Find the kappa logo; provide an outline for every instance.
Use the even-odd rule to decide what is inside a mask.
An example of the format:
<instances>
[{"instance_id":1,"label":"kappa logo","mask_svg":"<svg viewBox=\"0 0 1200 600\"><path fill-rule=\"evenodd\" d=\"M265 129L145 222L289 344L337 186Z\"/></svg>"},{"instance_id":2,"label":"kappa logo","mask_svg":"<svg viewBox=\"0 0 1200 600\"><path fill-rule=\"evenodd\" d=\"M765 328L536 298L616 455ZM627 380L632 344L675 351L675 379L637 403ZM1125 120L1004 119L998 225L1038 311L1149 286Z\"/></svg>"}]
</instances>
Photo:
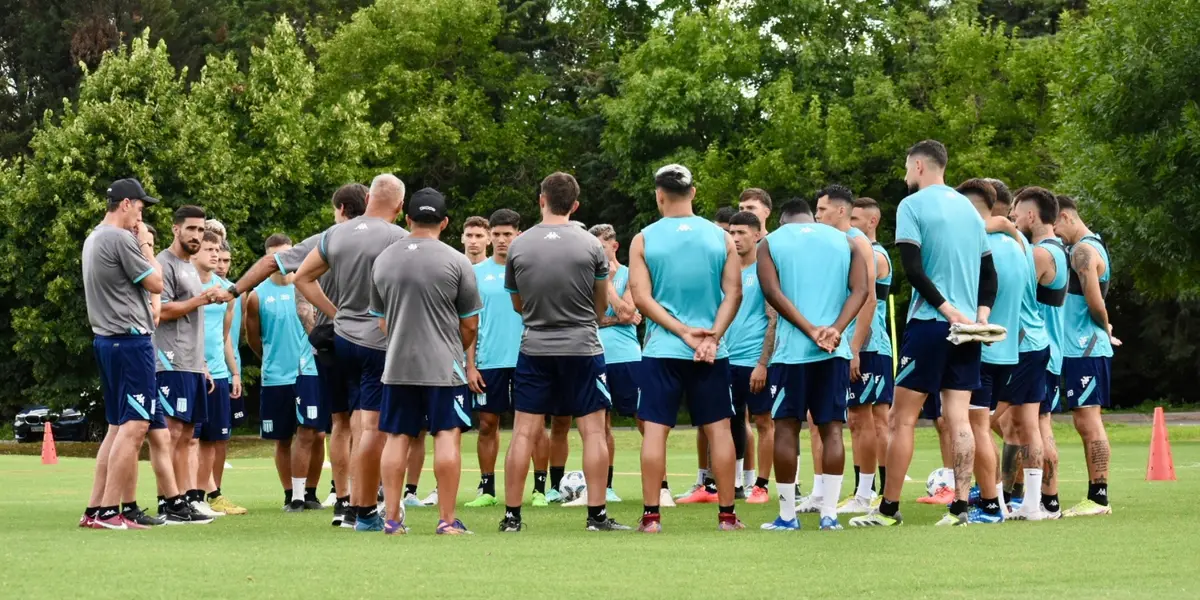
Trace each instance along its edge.
<instances>
[{"instance_id":1,"label":"kappa logo","mask_svg":"<svg viewBox=\"0 0 1200 600\"><path fill-rule=\"evenodd\" d=\"M413 251L417 249L419 244L411 243L407 245L406 250L409 251Z\"/></svg>"},{"instance_id":2,"label":"kappa logo","mask_svg":"<svg viewBox=\"0 0 1200 600\"><path fill-rule=\"evenodd\" d=\"M872 377L871 375L867 373L862 373L861 377L863 384L868 383L871 381Z\"/></svg>"},{"instance_id":3,"label":"kappa logo","mask_svg":"<svg viewBox=\"0 0 1200 600\"><path fill-rule=\"evenodd\" d=\"M770 386L770 395L771 397L775 397L777 393L778 389L778 385L774 385Z\"/></svg>"},{"instance_id":4,"label":"kappa logo","mask_svg":"<svg viewBox=\"0 0 1200 600\"><path fill-rule=\"evenodd\" d=\"M488 274L484 279L484 281L494 281L498 278L493 274Z\"/></svg>"},{"instance_id":5,"label":"kappa logo","mask_svg":"<svg viewBox=\"0 0 1200 600\"><path fill-rule=\"evenodd\" d=\"M1090 339L1086 336L1082 336L1078 338L1078 345L1081 346L1086 346L1089 340Z\"/></svg>"},{"instance_id":6,"label":"kappa logo","mask_svg":"<svg viewBox=\"0 0 1200 600\"><path fill-rule=\"evenodd\" d=\"M266 300L266 303L270 304L276 302L276 298L273 296L268 296Z\"/></svg>"},{"instance_id":7,"label":"kappa logo","mask_svg":"<svg viewBox=\"0 0 1200 600\"><path fill-rule=\"evenodd\" d=\"M1094 378L1091 376L1084 376L1080 378L1081 386L1086 388L1092 380Z\"/></svg>"},{"instance_id":8,"label":"kappa logo","mask_svg":"<svg viewBox=\"0 0 1200 600\"><path fill-rule=\"evenodd\" d=\"M552 231L553 232L546 233L548 234L544 236L544 239L553 240L557 240L562 238L557 233Z\"/></svg>"},{"instance_id":9,"label":"kappa logo","mask_svg":"<svg viewBox=\"0 0 1200 600\"><path fill-rule=\"evenodd\" d=\"M160 388L160 391L163 397L168 397L170 393L170 387L168 386L164 386Z\"/></svg>"},{"instance_id":10,"label":"kappa logo","mask_svg":"<svg viewBox=\"0 0 1200 600\"><path fill-rule=\"evenodd\" d=\"M360 223L359 225L355 227L355 230L358 231L370 229L366 223Z\"/></svg>"},{"instance_id":11,"label":"kappa logo","mask_svg":"<svg viewBox=\"0 0 1200 600\"><path fill-rule=\"evenodd\" d=\"M803 226L799 231L800 233L805 234L809 234L815 232L815 231L816 230L811 227L807 226Z\"/></svg>"},{"instance_id":12,"label":"kappa logo","mask_svg":"<svg viewBox=\"0 0 1200 600\"><path fill-rule=\"evenodd\" d=\"M222 428L221 430L221 434L224 435L230 434L229 433L229 429L227 428Z\"/></svg>"},{"instance_id":13,"label":"kappa logo","mask_svg":"<svg viewBox=\"0 0 1200 600\"><path fill-rule=\"evenodd\" d=\"M145 404L145 399L143 394L136 394L134 395L133 396L134 400L140 404Z\"/></svg>"},{"instance_id":14,"label":"kappa logo","mask_svg":"<svg viewBox=\"0 0 1200 600\"><path fill-rule=\"evenodd\" d=\"M175 355L174 351L168 351L164 353L169 361L173 361L175 356Z\"/></svg>"},{"instance_id":15,"label":"kappa logo","mask_svg":"<svg viewBox=\"0 0 1200 600\"><path fill-rule=\"evenodd\" d=\"M900 361L901 368L902 367L907 366L908 363L912 361L910 357L902 357Z\"/></svg>"},{"instance_id":16,"label":"kappa logo","mask_svg":"<svg viewBox=\"0 0 1200 600\"><path fill-rule=\"evenodd\" d=\"M606 373L601 373L599 377L600 381L606 385L607 385L607 378Z\"/></svg>"},{"instance_id":17,"label":"kappa logo","mask_svg":"<svg viewBox=\"0 0 1200 600\"><path fill-rule=\"evenodd\" d=\"M455 395L455 400L460 406L464 404L465 400L464 395Z\"/></svg>"},{"instance_id":18,"label":"kappa logo","mask_svg":"<svg viewBox=\"0 0 1200 600\"><path fill-rule=\"evenodd\" d=\"M692 230L692 229L688 224L684 223L685 224L680 224L676 231L681 232L693 231Z\"/></svg>"}]
</instances>

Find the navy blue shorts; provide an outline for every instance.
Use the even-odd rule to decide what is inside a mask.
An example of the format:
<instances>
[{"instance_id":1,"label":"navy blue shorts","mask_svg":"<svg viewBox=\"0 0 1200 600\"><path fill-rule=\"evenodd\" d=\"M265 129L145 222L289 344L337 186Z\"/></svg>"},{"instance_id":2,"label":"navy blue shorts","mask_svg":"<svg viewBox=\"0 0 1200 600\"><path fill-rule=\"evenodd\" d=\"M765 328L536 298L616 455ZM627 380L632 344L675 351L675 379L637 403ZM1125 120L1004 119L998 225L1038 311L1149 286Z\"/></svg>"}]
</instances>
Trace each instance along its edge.
<instances>
[{"instance_id":1,"label":"navy blue shorts","mask_svg":"<svg viewBox=\"0 0 1200 600\"><path fill-rule=\"evenodd\" d=\"M775 364L770 385L772 400L771 414L773 419L795 418L803 421L810 414L814 424L823 425L836 421L845 423L849 388L849 360L835 357L815 362L802 364Z\"/></svg>"},{"instance_id":2,"label":"navy blue shorts","mask_svg":"<svg viewBox=\"0 0 1200 600\"><path fill-rule=\"evenodd\" d=\"M922 412L921 417L933 421L942 417L942 406L940 393L934 393L927 396L922 408Z\"/></svg>"},{"instance_id":3,"label":"navy blue shorts","mask_svg":"<svg viewBox=\"0 0 1200 600\"><path fill-rule=\"evenodd\" d=\"M772 400L770 392L770 373L775 367L768 369L768 378L766 383L757 394L751 392L750 380L754 367L730 365L730 377L733 401L736 406L744 405L751 416L770 413Z\"/></svg>"},{"instance_id":4,"label":"navy blue shorts","mask_svg":"<svg viewBox=\"0 0 1200 600\"><path fill-rule=\"evenodd\" d=\"M208 418L206 422L197 426L195 437L204 442L214 442L229 440L232 427L232 416L230 402L231 384L229 378L222 378L214 380L214 390L208 394Z\"/></svg>"},{"instance_id":5,"label":"navy blue shorts","mask_svg":"<svg viewBox=\"0 0 1200 600\"><path fill-rule=\"evenodd\" d=\"M294 434L297 426L298 409L296 388L295 384L273 386L261 386L260 391L260 429L262 438L272 440L289 440Z\"/></svg>"},{"instance_id":6,"label":"navy blue shorts","mask_svg":"<svg viewBox=\"0 0 1200 600\"><path fill-rule=\"evenodd\" d=\"M93 343L94 353L99 370L107 424L118 426L132 420L152 421L152 413L157 413L156 397L155 356L152 341L149 336L96 336Z\"/></svg>"},{"instance_id":7,"label":"navy blue shorts","mask_svg":"<svg viewBox=\"0 0 1200 600\"><path fill-rule=\"evenodd\" d=\"M1062 366L1063 386L1066 407L1071 410L1094 406L1105 408L1110 407L1110 366L1111 358L1103 357L1070 358L1064 357Z\"/></svg>"},{"instance_id":8,"label":"navy blue shorts","mask_svg":"<svg viewBox=\"0 0 1200 600\"><path fill-rule=\"evenodd\" d=\"M240 398L230 398L231 426L236 427L242 425L247 421L245 395L245 390Z\"/></svg>"},{"instance_id":9,"label":"navy blue shorts","mask_svg":"<svg viewBox=\"0 0 1200 600\"><path fill-rule=\"evenodd\" d=\"M602 410L607 410L611 405L611 396L606 383L604 355L586 356L530 356L520 352L513 377L513 403L515 411L532 414L580 417Z\"/></svg>"},{"instance_id":10,"label":"navy blue shorts","mask_svg":"<svg viewBox=\"0 0 1200 600\"><path fill-rule=\"evenodd\" d=\"M297 426L304 427L322 432L329 432L331 425L330 413L323 400L320 380L318 376L310 375L298 375L295 387L297 410L296 409Z\"/></svg>"},{"instance_id":11,"label":"navy blue shorts","mask_svg":"<svg viewBox=\"0 0 1200 600\"><path fill-rule=\"evenodd\" d=\"M1062 393L1062 376L1046 371L1044 377L1044 384L1045 394L1040 407L1039 414L1046 414L1061 413L1064 409L1061 401Z\"/></svg>"},{"instance_id":12,"label":"navy blue shorts","mask_svg":"<svg viewBox=\"0 0 1200 600\"><path fill-rule=\"evenodd\" d=\"M641 364L642 372L642 395L637 408L637 417L645 421L671 427L676 425L679 410L685 396L692 424L700 426L731 418L735 413L733 402L728 359L718 359L711 364L685 359L658 358L644 357Z\"/></svg>"},{"instance_id":13,"label":"navy blue shorts","mask_svg":"<svg viewBox=\"0 0 1200 600\"><path fill-rule=\"evenodd\" d=\"M893 364L892 357L875 352L860 352L860 365L861 377L850 382L850 395L848 403L850 407L874 405L878 404L891 405L893 400Z\"/></svg>"},{"instance_id":14,"label":"navy blue shorts","mask_svg":"<svg viewBox=\"0 0 1200 600\"><path fill-rule=\"evenodd\" d=\"M381 381L386 358L385 351L365 347L349 341L339 335L335 337L335 356L338 363L338 372L343 383L341 388L347 390L347 403L351 411L361 410L380 411L382 402L383 388ZM348 391L357 388L357 396Z\"/></svg>"},{"instance_id":15,"label":"navy blue shorts","mask_svg":"<svg viewBox=\"0 0 1200 600\"><path fill-rule=\"evenodd\" d=\"M1046 390L1044 374L1050 358L1049 348L1040 350L1020 353L1018 363L1012 371L1004 394L997 399L1014 406L1019 406L1027 404L1041 404L1045 398Z\"/></svg>"},{"instance_id":16,"label":"navy blue shorts","mask_svg":"<svg viewBox=\"0 0 1200 600\"><path fill-rule=\"evenodd\" d=\"M970 402L972 407L994 410L999 400L1007 396L1007 388L1017 365L1002 365L987 363L981 363L980 386L972 392Z\"/></svg>"},{"instance_id":17,"label":"navy blue shorts","mask_svg":"<svg viewBox=\"0 0 1200 600\"><path fill-rule=\"evenodd\" d=\"M326 365L324 361L318 360L317 365L318 376L321 389L322 398L330 414L349 413L351 405L357 405L360 391L360 385L348 382L342 377L336 360L330 361Z\"/></svg>"},{"instance_id":18,"label":"navy blue shorts","mask_svg":"<svg viewBox=\"0 0 1200 600\"><path fill-rule=\"evenodd\" d=\"M480 369L480 374L484 381L485 393L481 394L472 394L472 409L491 414L501 415L512 411L512 391L515 368Z\"/></svg>"},{"instance_id":19,"label":"navy blue shorts","mask_svg":"<svg viewBox=\"0 0 1200 600\"><path fill-rule=\"evenodd\" d=\"M436 387L428 386L385 385L378 429L382 432L416 437L425 429L431 434L454 429L469 430L472 424L468 410L469 392L467 386Z\"/></svg>"},{"instance_id":20,"label":"navy blue shorts","mask_svg":"<svg viewBox=\"0 0 1200 600\"><path fill-rule=\"evenodd\" d=\"M899 363L899 371L895 379L896 386L928 394L935 394L942 390L961 390L972 391L980 388L981 343L967 343L956 346L947 341L949 326L948 322L929 320L911 320L905 330Z\"/></svg>"},{"instance_id":21,"label":"navy blue shorts","mask_svg":"<svg viewBox=\"0 0 1200 600\"><path fill-rule=\"evenodd\" d=\"M641 360L606 365L607 376L606 381L611 397L611 410L619 416L628 417L636 416L638 402L640 395L641 369Z\"/></svg>"},{"instance_id":22,"label":"navy blue shorts","mask_svg":"<svg viewBox=\"0 0 1200 600\"><path fill-rule=\"evenodd\" d=\"M202 424L205 420L207 409L207 382L204 374L178 371L162 371L157 373L158 399L159 405L165 416L188 424Z\"/></svg>"}]
</instances>

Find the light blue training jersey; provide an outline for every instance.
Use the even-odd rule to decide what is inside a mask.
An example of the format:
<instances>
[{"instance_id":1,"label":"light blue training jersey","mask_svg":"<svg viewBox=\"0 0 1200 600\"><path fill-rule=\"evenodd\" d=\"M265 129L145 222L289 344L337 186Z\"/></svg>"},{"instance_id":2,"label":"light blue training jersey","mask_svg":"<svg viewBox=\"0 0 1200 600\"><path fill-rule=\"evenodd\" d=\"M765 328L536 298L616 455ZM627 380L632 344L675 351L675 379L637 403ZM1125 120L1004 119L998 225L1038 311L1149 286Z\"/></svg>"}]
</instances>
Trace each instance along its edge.
<instances>
[{"instance_id":1,"label":"light blue training jersey","mask_svg":"<svg viewBox=\"0 0 1200 600\"><path fill-rule=\"evenodd\" d=\"M966 197L946 185L940 184L926 187L902 200L897 213L896 242L917 244L921 249L921 258L924 271L945 299L971 322L977 317L979 279L981 257L990 252L984 222L978 212ZM946 321L944 317L918 294L913 294L908 313L908 320L920 319Z\"/></svg>"},{"instance_id":2,"label":"light blue training jersey","mask_svg":"<svg viewBox=\"0 0 1200 600\"><path fill-rule=\"evenodd\" d=\"M835 228L817 223L791 223L781 227L767 236L766 240L779 277L782 293L810 323L817 327L831 325L837 320L849 296L849 277L852 255L848 235ZM770 364L803 364L835 358L851 359L848 336L843 335L835 352L829 353L819 348L815 342L780 315L777 325L776 347Z\"/></svg>"},{"instance_id":3,"label":"light blue training jersey","mask_svg":"<svg viewBox=\"0 0 1200 600\"><path fill-rule=\"evenodd\" d=\"M520 349L524 326L521 314L514 310L510 293L504 289L505 265L498 264L493 258L489 258L473 266L478 291L484 307L479 314L479 333L476 345L476 368L482 370L486 369L515 368Z\"/></svg>"},{"instance_id":4,"label":"light blue training jersey","mask_svg":"<svg viewBox=\"0 0 1200 600\"><path fill-rule=\"evenodd\" d=\"M258 296L260 327L263 351L262 362L262 386L277 386L294 384L300 372L302 360L308 363L313 363L312 351L297 313L294 285L277 285L269 279L255 287Z\"/></svg>"},{"instance_id":5,"label":"light blue training jersey","mask_svg":"<svg viewBox=\"0 0 1200 600\"><path fill-rule=\"evenodd\" d=\"M1051 355L1047 370L1054 375L1061 375L1063 353L1064 323L1063 309L1065 302L1066 290L1069 278L1069 268L1065 247L1059 238L1049 238L1037 244L1050 253L1054 261L1056 272L1054 280L1048 285L1039 284L1039 307L1045 322L1050 343Z\"/></svg>"},{"instance_id":6,"label":"light blue training jersey","mask_svg":"<svg viewBox=\"0 0 1200 600\"><path fill-rule=\"evenodd\" d=\"M869 352L873 352L886 356L892 356L891 338L889 333L887 316L888 308L888 298L893 277L892 263L889 254L879 242L872 242L872 248L875 254L883 257L888 266L888 273L884 278L877 277L875 284L877 296L871 334L863 350Z\"/></svg>"},{"instance_id":7,"label":"light blue training jersey","mask_svg":"<svg viewBox=\"0 0 1200 600\"><path fill-rule=\"evenodd\" d=\"M1092 319L1083 292L1082 285L1076 272L1072 268L1069 272L1068 292L1064 306L1064 325L1063 356L1067 358L1100 357L1113 357L1113 351L1107 331ZM1100 254L1106 266L1104 273L1100 277L1101 293L1106 295L1111 276L1112 266L1107 250L1099 237L1093 234L1084 237L1076 244L1071 247L1072 256L1083 243L1092 247Z\"/></svg>"},{"instance_id":8,"label":"light blue training jersey","mask_svg":"<svg viewBox=\"0 0 1200 600\"><path fill-rule=\"evenodd\" d=\"M982 346L982 362L999 365L1013 365L1019 362L1019 333L1021 307L1026 285L1030 276L1025 254L1019 242L1006 233L989 233L987 237L998 279L998 287L989 322L1006 328L1007 335L1004 341Z\"/></svg>"},{"instance_id":9,"label":"light blue training jersey","mask_svg":"<svg viewBox=\"0 0 1200 600\"><path fill-rule=\"evenodd\" d=\"M1020 312L1019 349L1020 353L1040 351L1049 347L1049 334L1037 300L1037 293L1038 277L1033 246L1026 238L1025 247L1025 256L1029 272L1024 288Z\"/></svg>"},{"instance_id":10,"label":"light blue training jersey","mask_svg":"<svg viewBox=\"0 0 1200 600\"><path fill-rule=\"evenodd\" d=\"M664 218L642 229L645 261L650 275L652 294L655 301L680 322L689 327L711 328L724 296L721 285L727 255L726 232L706 219L694 216ZM693 360L695 353L684 341L651 320L648 325L643 357ZM723 336L716 355L717 360L727 358L729 354L726 340Z\"/></svg>"},{"instance_id":11,"label":"light blue training jersey","mask_svg":"<svg viewBox=\"0 0 1200 600\"><path fill-rule=\"evenodd\" d=\"M202 309L204 313L204 353L209 372L213 379L228 379L231 375L224 352L224 323L227 303L205 305ZM202 290L206 291L216 286L226 287L225 281L213 274L208 284L201 284Z\"/></svg>"},{"instance_id":12,"label":"light blue training jersey","mask_svg":"<svg viewBox=\"0 0 1200 600\"><path fill-rule=\"evenodd\" d=\"M852 340L857 326L857 316L851 322L843 334L847 341ZM845 233L849 241L859 237L867 237L859 229L852 227ZM870 335L868 337L860 351L867 351L868 345L870 341Z\"/></svg>"},{"instance_id":13,"label":"light blue training jersey","mask_svg":"<svg viewBox=\"0 0 1200 600\"><path fill-rule=\"evenodd\" d=\"M599 332L606 364L615 364L641 361L641 351L636 326L629 324L623 324L600 328ZM623 297L628 287L629 275L629 268L621 264L612 278L611 283L618 297ZM606 313L608 317L615 317L616 313L610 305Z\"/></svg>"},{"instance_id":14,"label":"light blue training jersey","mask_svg":"<svg viewBox=\"0 0 1200 600\"><path fill-rule=\"evenodd\" d=\"M764 339L768 326L765 300L758 281L757 263L744 267L741 272L742 290L742 298L738 311L725 336L728 343L730 364L735 366L756 367L761 357Z\"/></svg>"}]
</instances>

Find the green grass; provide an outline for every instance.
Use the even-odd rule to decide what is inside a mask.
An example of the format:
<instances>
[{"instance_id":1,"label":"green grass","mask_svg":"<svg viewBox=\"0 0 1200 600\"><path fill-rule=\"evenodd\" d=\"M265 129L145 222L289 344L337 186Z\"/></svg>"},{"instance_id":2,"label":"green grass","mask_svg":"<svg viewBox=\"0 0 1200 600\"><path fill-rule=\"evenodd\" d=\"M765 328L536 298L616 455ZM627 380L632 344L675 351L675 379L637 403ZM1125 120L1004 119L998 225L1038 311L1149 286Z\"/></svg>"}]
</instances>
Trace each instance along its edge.
<instances>
[{"instance_id":1,"label":"green grass","mask_svg":"<svg viewBox=\"0 0 1200 600\"><path fill-rule=\"evenodd\" d=\"M921 430L903 509L907 523L901 528L821 533L812 515L802 518L805 531L791 533L759 532L758 525L774 517L776 504L737 507L749 530L735 533L717 533L713 505L665 509L663 535L590 534L582 530L584 510L557 507L524 510L528 530L512 536L495 532L501 509L460 509L460 517L477 531L473 537L441 538L432 535L437 516L433 509L410 509L408 520L414 533L399 538L361 534L329 527L329 511L296 515L280 513L281 494L266 445L238 444L223 487L229 497L252 510L246 517L226 517L210 525L127 532L84 531L75 527L89 491L92 461L64 457L57 466L44 466L32 456L0 456L0 511L3 515L0 582L4 597L174 597L186 593L216 598L434 595L440 597L504 598L559 594L565 585L586 597L774 597L781 584L797 597L1003 597L1031 594L1055 598L1136 597L1195 598L1200 592L1193 565L1200 564L1200 547L1195 543L1194 500L1200 490L1200 427L1175 427L1171 432L1178 482L1145 483L1149 427L1113 427L1112 496L1116 513L1111 517L947 529L931 527L943 511L909 501L924 492L923 479L939 461L932 430ZM616 488L626 502L609 507L616 519L633 525L640 512L637 432L618 432ZM1061 427L1061 497L1067 506L1084 497L1086 485L1078 437ZM675 491L685 489L695 477L694 433L686 430L673 435L669 470ZM476 479L473 435L463 439L467 453L460 503L471 496ZM152 503L155 485L148 463L140 470L140 500ZM801 481L806 490L812 479L806 445ZM428 469L421 480L422 495L434 484ZM577 445L567 466L579 468Z\"/></svg>"}]
</instances>

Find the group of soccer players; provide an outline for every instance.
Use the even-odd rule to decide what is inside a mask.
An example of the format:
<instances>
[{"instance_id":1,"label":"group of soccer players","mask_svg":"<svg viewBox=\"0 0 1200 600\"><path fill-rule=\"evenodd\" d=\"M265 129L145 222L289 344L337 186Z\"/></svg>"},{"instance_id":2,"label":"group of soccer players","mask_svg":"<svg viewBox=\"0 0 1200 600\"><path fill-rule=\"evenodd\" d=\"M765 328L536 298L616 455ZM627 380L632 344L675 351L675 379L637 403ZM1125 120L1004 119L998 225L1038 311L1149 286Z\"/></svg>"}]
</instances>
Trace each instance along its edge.
<instances>
[{"instance_id":1,"label":"group of soccer players","mask_svg":"<svg viewBox=\"0 0 1200 600\"><path fill-rule=\"evenodd\" d=\"M816 214L797 198L781 205L777 230L767 232L773 201L761 188L743 191L738 210L712 221L695 214L693 174L680 164L661 167L654 178L659 219L631 238L628 267L619 263L615 228L570 220L579 207L580 187L568 173L553 173L540 183L540 222L522 232L522 216L508 209L464 221L461 254L439 239L451 219L448 200L428 187L406 198L404 183L390 174L340 188L333 196L334 226L297 244L281 233L268 237L264 255L235 284L226 278L231 260L223 227L192 205L175 211L172 245L158 254L141 209L156 202L135 179L116 180L108 189L108 214L83 245L85 292L110 427L98 454L95 484L81 526L113 530L209 521L221 515L246 513L220 492L226 442L241 407L240 334L261 358L261 437L276 441L275 461L288 513L321 509L316 493L328 434L335 526L406 534L405 506L437 505L437 534L470 534L455 508L462 471L461 432L476 427L480 478L471 508L505 504L500 531L520 532L527 474L533 461L535 507L557 502L567 457L567 433L573 418L583 441L585 525L593 531L631 530L608 516L607 503L621 501L613 488L612 414L638 418L644 505L637 531L662 531L662 507L700 502L717 504L720 530L743 529L734 502L767 503L772 469L781 510L767 530L798 530L797 512L820 513L820 529L842 529L838 514L866 514L849 520L855 526L898 525L900 493L912 455L914 426L921 413L937 418L957 485L942 524L991 523L1007 518L1028 520L1108 513L1108 444L1099 410L1108 404L1108 365L1115 345L1104 304L1111 269L1104 243L1081 222L1074 201L1034 186L1013 197L998 180L970 179L956 189L945 186L946 149L929 140L910 149L906 162L909 196L898 207L895 241L914 294L896 367L886 317L893 272L890 256L875 237L883 216L877 203L834 184L815 194ZM1069 407L1084 444L1090 482L1087 500L1064 513L1057 504L1057 453L1048 414ZM684 401L698 433L698 478L691 491L673 498L666 483L666 441ZM159 517L148 516L136 504L136 455L148 436L159 492ZM800 428L806 420L812 429L813 486L809 497L796 499ZM432 437L436 490L423 501L416 496L427 434ZM513 414L513 435L504 460L505 490L495 490L500 420ZM843 423L850 427L856 484L841 504L844 468ZM983 345L969 334L984 325L999 325L1007 335ZM1005 437L1004 461L996 455L993 429Z\"/></svg>"}]
</instances>

